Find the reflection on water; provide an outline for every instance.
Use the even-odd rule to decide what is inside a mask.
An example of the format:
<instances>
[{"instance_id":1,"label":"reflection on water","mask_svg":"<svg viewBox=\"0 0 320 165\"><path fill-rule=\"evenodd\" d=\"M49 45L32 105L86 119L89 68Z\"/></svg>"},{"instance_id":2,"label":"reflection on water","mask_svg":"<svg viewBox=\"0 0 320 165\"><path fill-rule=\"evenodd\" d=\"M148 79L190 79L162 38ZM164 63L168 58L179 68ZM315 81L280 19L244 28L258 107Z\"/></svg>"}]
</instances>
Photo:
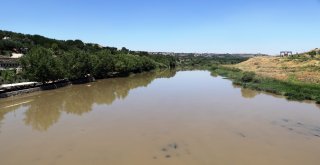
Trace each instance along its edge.
<instances>
[{"instance_id":1,"label":"reflection on water","mask_svg":"<svg viewBox=\"0 0 320 165\"><path fill-rule=\"evenodd\" d=\"M241 88L233 85L231 81L218 77L212 77L208 71L185 71L176 73L175 71L164 71L139 74L124 78L101 80L94 83L73 86L0 100L0 165L39 165L48 164L71 165L85 165L89 164L102 165L108 164L115 165L139 165L143 164L162 165L210 165L214 164L239 165L299 165L303 164L318 165L320 161L320 110L312 103L288 101L283 97Z\"/></svg>"},{"instance_id":2,"label":"reflection on water","mask_svg":"<svg viewBox=\"0 0 320 165\"><path fill-rule=\"evenodd\" d=\"M250 98L248 99L252 98L255 98L259 93L253 90L252 90L245 88L241 88L241 92L243 97L246 98Z\"/></svg>"},{"instance_id":3,"label":"reflection on water","mask_svg":"<svg viewBox=\"0 0 320 165\"><path fill-rule=\"evenodd\" d=\"M281 95L274 94L269 92L261 91L254 90L249 88L244 88L241 86L234 84L231 85L236 89L240 89L241 93L241 94L243 98L252 99L261 94L268 95L273 96L271 97L282 99L286 99L286 97ZM320 109L320 104L315 104L315 102L310 100L300 101L290 100L286 100L290 102L295 102L306 103L313 104Z\"/></svg>"},{"instance_id":4,"label":"reflection on water","mask_svg":"<svg viewBox=\"0 0 320 165\"><path fill-rule=\"evenodd\" d=\"M253 90L246 88L242 88L241 86L234 84L233 85L234 88L238 88L242 90L241 91L242 97L249 99L255 98L257 95L261 94L261 92Z\"/></svg>"},{"instance_id":5,"label":"reflection on water","mask_svg":"<svg viewBox=\"0 0 320 165\"><path fill-rule=\"evenodd\" d=\"M62 112L69 114L82 115L91 111L93 104L104 104L111 105L116 99L125 99L131 90L140 87L146 87L154 80L158 78L170 78L175 76L176 72L175 70L167 70L163 71L157 71L138 74L125 78L117 78L102 80L90 84L80 85L76 85L54 91L47 91L34 96L19 98L13 98L1 101L0 109L0 123L4 118L6 113L13 111L22 107L27 107L24 120L25 124L33 127L33 129L40 131L45 131L58 121ZM23 103L22 106L18 104Z\"/></svg>"}]
</instances>

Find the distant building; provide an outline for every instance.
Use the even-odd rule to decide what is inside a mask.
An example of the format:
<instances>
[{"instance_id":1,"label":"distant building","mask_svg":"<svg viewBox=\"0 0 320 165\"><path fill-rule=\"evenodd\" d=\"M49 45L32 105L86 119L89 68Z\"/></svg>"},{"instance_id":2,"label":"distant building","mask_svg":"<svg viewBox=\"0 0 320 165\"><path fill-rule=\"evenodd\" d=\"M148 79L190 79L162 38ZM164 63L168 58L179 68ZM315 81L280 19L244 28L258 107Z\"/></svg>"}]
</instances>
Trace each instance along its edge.
<instances>
[{"instance_id":1,"label":"distant building","mask_svg":"<svg viewBox=\"0 0 320 165\"><path fill-rule=\"evenodd\" d=\"M165 55L166 56L173 55L176 53L172 52L147 52L151 55Z\"/></svg>"},{"instance_id":2,"label":"distant building","mask_svg":"<svg viewBox=\"0 0 320 165\"><path fill-rule=\"evenodd\" d=\"M20 58L25 54L20 53L12 53L11 58Z\"/></svg>"},{"instance_id":3,"label":"distant building","mask_svg":"<svg viewBox=\"0 0 320 165\"><path fill-rule=\"evenodd\" d=\"M9 40L11 38L6 36L2 38L4 39L2 40Z\"/></svg>"},{"instance_id":4,"label":"distant building","mask_svg":"<svg viewBox=\"0 0 320 165\"><path fill-rule=\"evenodd\" d=\"M293 54L293 52L291 51L281 51L280 54L281 57L286 57L294 55Z\"/></svg>"},{"instance_id":5,"label":"distant building","mask_svg":"<svg viewBox=\"0 0 320 165\"><path fill-rule=\"evenodd\" d=\"M19 68L20 66L18 59L19 58L13 58L6 56L1 56L0 54L0 70L15 70Z\"/></svg>"}]
</instances>

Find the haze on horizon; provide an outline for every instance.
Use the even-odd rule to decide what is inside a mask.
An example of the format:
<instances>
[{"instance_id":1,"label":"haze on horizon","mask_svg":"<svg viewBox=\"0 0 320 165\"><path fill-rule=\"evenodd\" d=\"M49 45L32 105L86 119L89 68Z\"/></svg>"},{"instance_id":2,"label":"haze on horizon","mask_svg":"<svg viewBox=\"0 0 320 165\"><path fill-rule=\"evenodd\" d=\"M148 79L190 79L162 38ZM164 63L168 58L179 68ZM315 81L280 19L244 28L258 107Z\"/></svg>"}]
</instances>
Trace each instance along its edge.
<instances>
[{"instance_id":1,"label":"haze on horizon","mask_svg":"<svg viewBox=\"0 0 320 165\"><path fill-rule=\"evenodd\" d=\"M86 42L98 43L105 46L126 47L132 50L177 52L245 53L258 53L277 54L283 50L289 50L295 52L302 52L318 47L320 42L320 0L264 0L260 1L242 0L159 0L155 1L143 0L111 0L107 1L99 0L84 1L68 0L50 0L46 1L36 0L25 1L21 0L2 1L2 7L0 11L0 29L29 34L39 34L47 37L59 39L80 39Z\"/></svg>"}]
</instances>

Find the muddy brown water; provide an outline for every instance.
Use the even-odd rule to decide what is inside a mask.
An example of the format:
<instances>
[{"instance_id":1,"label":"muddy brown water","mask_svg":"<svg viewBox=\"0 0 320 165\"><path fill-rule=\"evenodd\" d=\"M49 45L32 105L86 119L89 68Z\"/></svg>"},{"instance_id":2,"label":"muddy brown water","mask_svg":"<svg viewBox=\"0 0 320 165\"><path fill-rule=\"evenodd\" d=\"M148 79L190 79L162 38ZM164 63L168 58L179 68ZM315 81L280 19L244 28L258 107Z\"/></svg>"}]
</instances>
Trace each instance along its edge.
<instances>
[{"instance_id":1,"label":"muddy brown water","mask_svg":"<svg viewBox=\"0 0 320 165\"><path fill-rule=\"evenodd\" d=\"M182 72L168 71L139 74L125 78L108 79L89 84L71 86L51 91L40 92L27 95L0 100L0 165L7 165L102 165L252 165L320 165L320 109L315 103L290 102L283 98L233 86L231 81L218 77L212 77L208 71L186 71Z\"/></svg>"}]
</instances>

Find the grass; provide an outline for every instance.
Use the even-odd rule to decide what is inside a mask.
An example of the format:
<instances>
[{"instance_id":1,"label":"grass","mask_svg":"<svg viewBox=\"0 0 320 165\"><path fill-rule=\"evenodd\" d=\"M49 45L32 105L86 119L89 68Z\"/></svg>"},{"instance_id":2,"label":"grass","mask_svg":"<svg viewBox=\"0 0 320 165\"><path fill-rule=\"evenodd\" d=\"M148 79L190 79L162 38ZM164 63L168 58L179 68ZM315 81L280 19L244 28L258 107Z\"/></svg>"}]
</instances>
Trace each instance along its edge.
<instances>
[{"instance_id":1,"label":"grass","mask_svg":"<svg viewBox=\"0 0 320 165\"><path fill-rule=\"evenodd\" d=\"M308 58L305 56L294 56L290 57L286 57L282 58L278 57L260 57L252 58L247 61L234 65L229 66L234 67L240 69L244 71L251 71L262 77L267 77L275 79L282 81L286 81L294 79L299 82L310 83L314 84L316 83L320 85L320 59L316 58Z\"/></svg>"},{"instance_id":2,"label":"grass","mask_svg":"<svg viewBox=\"0 0 320 165\"><path fill-rule=\"evenodd\" d=\"M272 78L264 77L257 75L253 72L248 72L235 68L220 66L214 66L210 69L213 75L218 75L226 77L232 80L235 84L240 85L244 87L260 91L264 91L280 95L286 96L290 100L300 100L298 101L307 100L314 100L318 104L320 104L320 84L314 84L295 81L295 77L293 75L290 79L290 81L277 80Z\"/></svg>"}]
</instances>

